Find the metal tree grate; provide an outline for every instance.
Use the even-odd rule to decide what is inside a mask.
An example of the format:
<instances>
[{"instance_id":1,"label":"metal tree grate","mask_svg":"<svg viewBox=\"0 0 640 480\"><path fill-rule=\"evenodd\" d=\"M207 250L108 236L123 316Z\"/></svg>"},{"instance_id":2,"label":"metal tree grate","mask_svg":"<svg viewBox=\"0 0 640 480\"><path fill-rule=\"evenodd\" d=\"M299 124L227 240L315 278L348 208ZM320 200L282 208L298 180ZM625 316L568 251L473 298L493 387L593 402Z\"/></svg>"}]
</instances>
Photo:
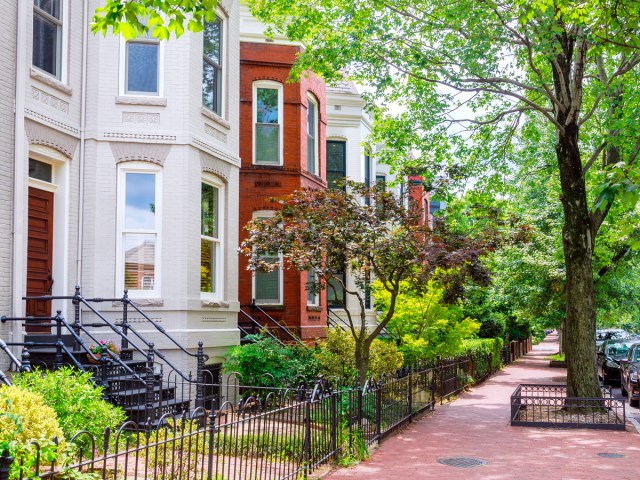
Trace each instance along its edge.
<instances>
[{"instance_id":1,"label":"metal tree grate","mask_svg":"<svg viewBox=\"0 0 640 480\"><path fill-rule=\"evenodd\" d=\"M438 463L449 466L453 467L462 468L474 468L480 466L487 465L488 461L482 459L470 457L445 457L438 459Z\"/></svg>"},{"instance_id":2,"label":"metal tree grate","mask_svg":"<svg viewBox=\"0 0 640 480\"><path fill-rule=\"evenodd\" d=\"M599 457L608 458L624 458L625 455L624 454L616 453L599 453L597 454Z\"/></svg>"}]
</instances>

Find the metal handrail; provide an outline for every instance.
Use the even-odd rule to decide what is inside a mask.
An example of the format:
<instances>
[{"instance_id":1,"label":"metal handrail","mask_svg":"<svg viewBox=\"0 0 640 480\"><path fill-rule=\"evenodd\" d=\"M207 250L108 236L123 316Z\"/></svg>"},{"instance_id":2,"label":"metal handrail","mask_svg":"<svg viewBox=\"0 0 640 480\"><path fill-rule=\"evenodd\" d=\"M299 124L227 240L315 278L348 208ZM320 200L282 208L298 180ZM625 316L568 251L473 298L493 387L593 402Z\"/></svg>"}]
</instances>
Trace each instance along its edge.
<instances>
[{"instance_id":1,"label":"metal handrail","mask_svg":"<svg viewBox=\"0 0 640 480\"><path fill-rule=\"evenodd\" d=\"M250 307L255 310L257 310L261 313L270 321L276 325L280 331L284 332L289 338L296 342L299 346L308 347L302 341L287 328L278 321L272 317L253 300L252 305L245 305L240 308L246 308Z\"/></svg>"},{"instance_id":2,"label":"metal handrail","mask_svg":"<svg viewBox=\"0 0 640 480\"><path fill-rule=\"evenodd\" d=\"M268 328L265 327L252 317L241 309L240 308L240 313L245 316L245 317L262 331L263 331L269 336L282 346L286 345L276 336L271 333ZM238 328L245 334L249 335L249 333L239 325Z\"/></svg>"},{"instance_id":3,"label":"metal handrail","mask_svg":"<svg viewBox=\"0 0 640 480\"><path fill-rule=\"evenodd\" d=\"M11 363L15 364L16 368L20 368L22 364L15 356L8 347L8 346L1 338L0 341L0 349L1 349L6 353L9 358L11 365Z\"/></svg>"}]
</instances>

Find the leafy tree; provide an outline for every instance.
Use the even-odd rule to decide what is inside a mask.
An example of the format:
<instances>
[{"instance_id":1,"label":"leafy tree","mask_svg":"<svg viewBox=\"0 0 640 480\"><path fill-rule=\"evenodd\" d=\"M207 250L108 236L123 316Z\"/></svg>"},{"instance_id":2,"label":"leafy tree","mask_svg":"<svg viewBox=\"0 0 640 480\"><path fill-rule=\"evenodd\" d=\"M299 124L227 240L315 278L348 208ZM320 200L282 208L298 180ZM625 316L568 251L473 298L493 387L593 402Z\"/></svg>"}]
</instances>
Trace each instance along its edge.
<instances>
[{"instance_id":1,"label":"leafy tree","mask_svg":"<svg viewBox=\"0 0 640 480\"><path fill-rule=\"evenodd\" d=\"M355 361L360 381L364 383L370 367L370 349L374 340L393 318L401 283L411 278L427 279L437 268L457 268L460 276L472 276L481 271L478 260L481 250L467 240L458 239L454 243L443 226L433 230L419 223L419 212L405 208L403 201L381 187L376 186L369 189L355 182L346 182L344 190L301 190L281 199L273 199L274 204L280 208L272 218L254 220L247 225L248 235L240 250L250 258L250 268L270 271L280 266L260 256L260 252L281 252L285 268L293 268L299 271L314 271L317 277L311 288L317 291L321 289L339 289L356 301L358 309L352 312L345 301L344 307L349 331L355 342ZM381 289L388 293L388 306L385 314L374 328L368 330L366 319L366 293L371 277L377 278ZM351 289L342 276L346 269L357 287ZM372 200L367 206L362 199L368 196Z\"/></svg>"}]
</instances>

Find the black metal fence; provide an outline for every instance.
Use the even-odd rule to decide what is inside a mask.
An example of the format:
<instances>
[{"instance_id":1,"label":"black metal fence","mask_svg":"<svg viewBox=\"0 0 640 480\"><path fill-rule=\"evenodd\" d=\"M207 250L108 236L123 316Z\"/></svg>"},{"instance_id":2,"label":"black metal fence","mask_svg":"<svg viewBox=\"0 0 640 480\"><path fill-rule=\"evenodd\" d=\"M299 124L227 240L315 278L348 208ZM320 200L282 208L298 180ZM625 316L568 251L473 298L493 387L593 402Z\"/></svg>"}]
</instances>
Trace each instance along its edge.
<instances>
[{"instance_id":1,"label":"black metal fence","mask_svg":"<svg viewBox=\"0 0 640 480\"><path fill-rule=\"evenodd\" d=\"M511 396L511 425L520 426L579 428L618 430L624 430L626 420L624 399L613 398L609 387L602 387L602 398L583 398L567 397L567 385L520 384Z\"/></svg>"},{"instance_id":2,"label":"black metal fence","mask_svg":"<svg viewBox=\"0 0 640 480\"><path fill-rule=\"evenodd\" d=\"M95 473L97 478L108 479L146 478L151 479L294 479L307 474L320 465L344 456L357 457L367 446L380 441L419 414L433 409L438 400L460 392L475 379L480 381L495 371L490 354L444 360L435 364L400 370L394 375L368 381L365 385L350 389L336 388L323 378L308 389L305 385L295 388L245 386L233 380L218 388L218 395L210 401L210 409L199 407L189 413L163 415L154 422L127 422L116 432L105 431L103 438L93 438L87 431L78 433L69 443L84 437L83 445L93 445L88 450L78 451L61 464L60 459L47 463L39 453L42 447L34 442L35 463L26 457L10 458L7 453L0 455L0 480L31 478L60 479L65 471Z\"/></svg>"}]
</instances>

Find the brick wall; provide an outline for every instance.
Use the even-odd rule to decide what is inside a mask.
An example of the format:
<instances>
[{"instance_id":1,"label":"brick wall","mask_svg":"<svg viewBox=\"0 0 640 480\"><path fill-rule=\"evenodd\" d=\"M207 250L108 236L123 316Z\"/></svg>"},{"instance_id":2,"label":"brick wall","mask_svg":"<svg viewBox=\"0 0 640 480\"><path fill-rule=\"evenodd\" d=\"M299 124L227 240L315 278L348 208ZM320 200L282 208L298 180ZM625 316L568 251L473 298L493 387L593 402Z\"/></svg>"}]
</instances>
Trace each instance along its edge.
<instances>
[{"instance_id":1,"label":"brick wall","mask_svg":"<svg viewBox=\"0 0 640 480\"><path fill-rule=\"evenodd\" d=\"M299 48L295 46L240 42L240 154L242 161L240 176L240 228L250 221L254 211L274 209L267 200L271 197L283 196L303 187L312 188L326 188L325 146L326 142L326 93L324 81L311 73L299 82L288 83L287 79ZM253 152L253 83L259 80L268 80L281 83L283 87L283 165L278 167L252 166ZM269 311L275 319L284 321L288 325L299 328L302 338L311 339L325 336L326 312L326 294L322 292L320 301L323 308L307 307L306 274L285 269L283 279L283 306ZM307 158L307 105L309 92L318 100L319 148L319 177L306 172ZM252 274L247 269L247 259L241 256L239 263L239 299L242 305L252 302ZM240 230L240 242L246 235Z\"/></svg>"}]
</instances>

